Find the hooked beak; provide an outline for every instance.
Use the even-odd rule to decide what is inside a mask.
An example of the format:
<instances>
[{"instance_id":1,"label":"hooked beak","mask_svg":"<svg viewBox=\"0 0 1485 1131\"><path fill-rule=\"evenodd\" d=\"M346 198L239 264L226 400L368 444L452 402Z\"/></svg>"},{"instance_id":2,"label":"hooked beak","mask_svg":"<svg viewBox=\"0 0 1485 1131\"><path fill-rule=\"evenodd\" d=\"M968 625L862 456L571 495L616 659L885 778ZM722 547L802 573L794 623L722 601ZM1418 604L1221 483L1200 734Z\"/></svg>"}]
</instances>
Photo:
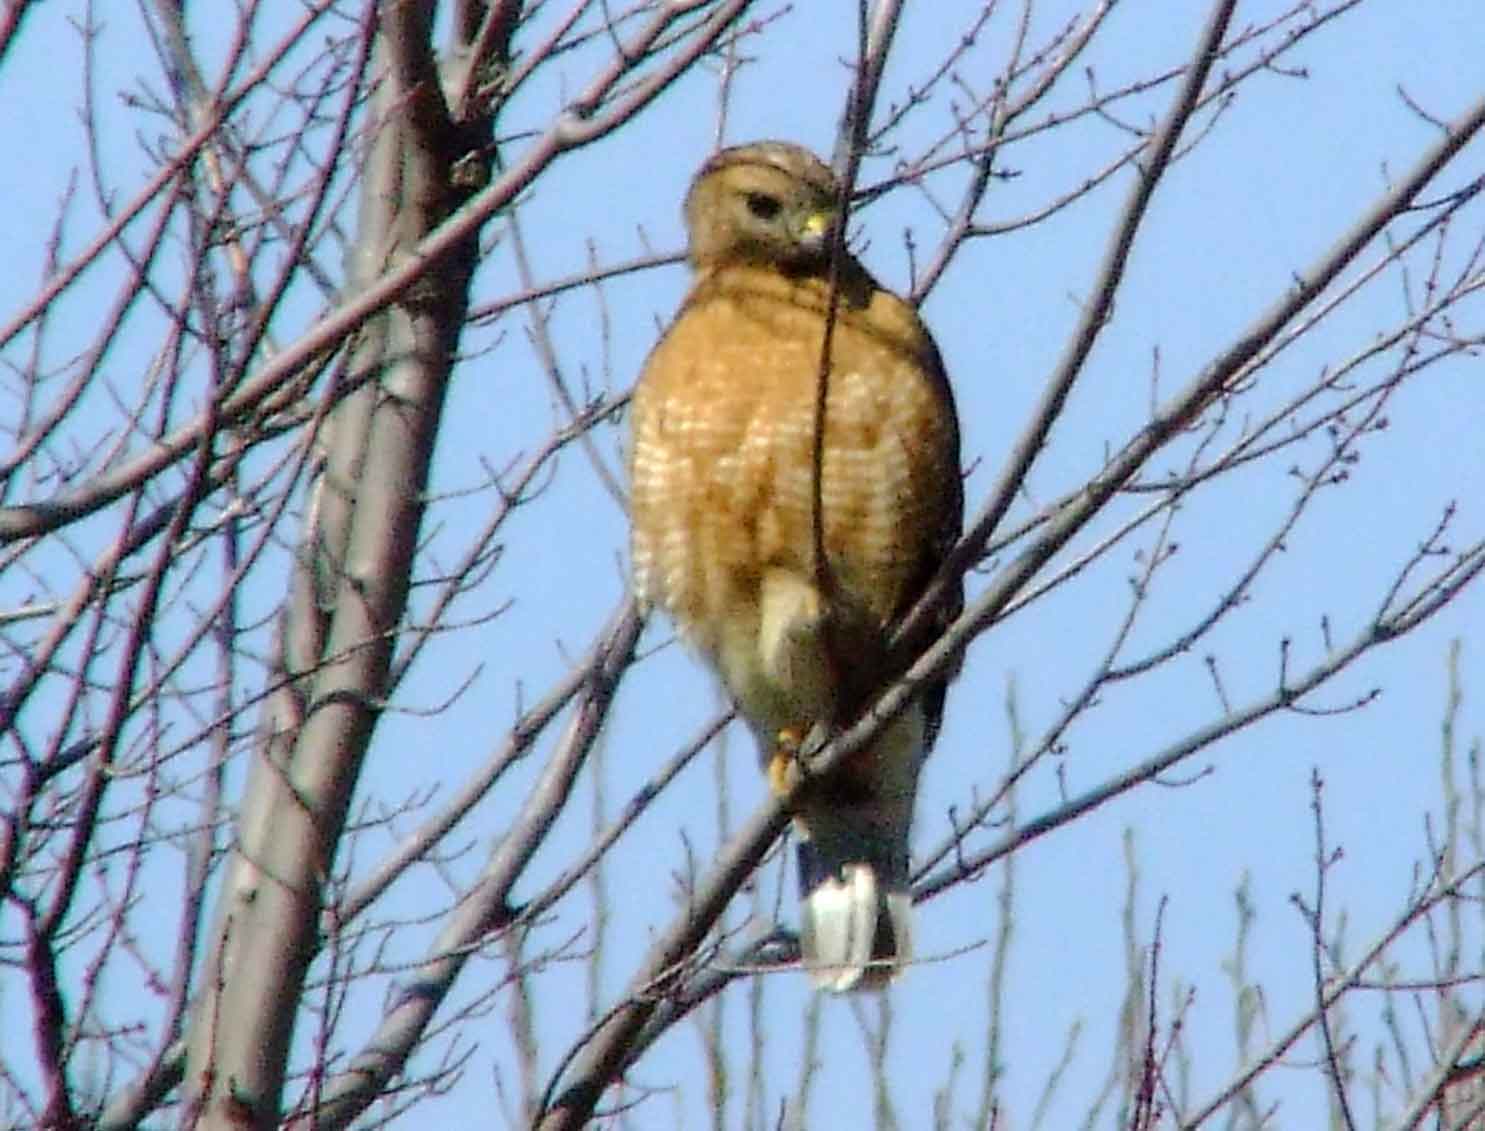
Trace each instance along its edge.
<instances>
[{"instance_id":1,"label":"hooked beak","mask_svg":"<svg viewBox=\"0 0 1485 1131\"><path fill-rule=\"evenodd\" d=\"M819 210L806 215L798 235L798 239L801 249L812 255L822 254L827 250L837 219L835 210Z\"/></svg>"}]
</instances>

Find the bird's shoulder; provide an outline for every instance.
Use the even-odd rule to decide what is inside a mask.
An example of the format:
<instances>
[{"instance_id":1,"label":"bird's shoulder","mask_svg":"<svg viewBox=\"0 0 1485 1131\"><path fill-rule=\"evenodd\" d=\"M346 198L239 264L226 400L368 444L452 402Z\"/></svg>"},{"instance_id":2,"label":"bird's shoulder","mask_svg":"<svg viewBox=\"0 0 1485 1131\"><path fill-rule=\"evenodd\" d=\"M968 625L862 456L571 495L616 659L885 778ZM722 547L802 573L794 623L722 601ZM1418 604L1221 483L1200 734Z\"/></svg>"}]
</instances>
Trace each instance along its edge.
<instances>
[{"instance_id":1,"label":"bird's shoulder","mask_svg":"<svg viewBox=\"0 0 1485 1131\"><path fill-rule=\"evenodd\" d=\"M728 337L809 335L816 342L832 307L830 279L817 275L793 275L775 268L747 263L712 266L699 274L656 350L680 344L691 346ZM938 351L930 333L914 305L882 285L856 261L849 259L837 282L839 296L834 305L838 332L865 335L880 348L912 357L933 368L941 368Z\"/></svg>"}]
</instances>

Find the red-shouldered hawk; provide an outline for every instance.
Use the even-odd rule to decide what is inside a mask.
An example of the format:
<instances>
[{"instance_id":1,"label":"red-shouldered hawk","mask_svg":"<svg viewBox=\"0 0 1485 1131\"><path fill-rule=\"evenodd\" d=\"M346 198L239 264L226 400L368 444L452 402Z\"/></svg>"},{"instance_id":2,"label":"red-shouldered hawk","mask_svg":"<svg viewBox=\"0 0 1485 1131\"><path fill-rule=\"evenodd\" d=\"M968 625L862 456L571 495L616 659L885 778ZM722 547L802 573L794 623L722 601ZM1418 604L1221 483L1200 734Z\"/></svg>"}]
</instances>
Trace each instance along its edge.
<instances>
[{"instance_id":1,"label":"red-shouldered hawk","mask_svg":"<svg viewBox=\"0 0 1485 1131\"><path fill-rule=\"evenodd\" d=\"M830 359L820 494L828 571L816 569L813 513L816 394L829 300L829 254L838 217L837 185L829 169L805 149L779 141L723 149L701 167L684 202L695 282L676 319L650 356L634 391L631 507L634 583L640 600L667 611L683 637L717 672L755 734L774 788L787 779L798 744L816 724L847 725L891 679L887 643L890 626L918 597L962 528L958 430L952 397L937 349L912 306L882 288L854 258L844 257ZM914 703L834 776L804 783L792 814L799 842L803 958L817 986L837 991L884 986L911 955L908 843L919 771L942 714L946 680L924 688ZM962 601L957 592L943 615L952 616Z\"/></svg>"}]
</instances>

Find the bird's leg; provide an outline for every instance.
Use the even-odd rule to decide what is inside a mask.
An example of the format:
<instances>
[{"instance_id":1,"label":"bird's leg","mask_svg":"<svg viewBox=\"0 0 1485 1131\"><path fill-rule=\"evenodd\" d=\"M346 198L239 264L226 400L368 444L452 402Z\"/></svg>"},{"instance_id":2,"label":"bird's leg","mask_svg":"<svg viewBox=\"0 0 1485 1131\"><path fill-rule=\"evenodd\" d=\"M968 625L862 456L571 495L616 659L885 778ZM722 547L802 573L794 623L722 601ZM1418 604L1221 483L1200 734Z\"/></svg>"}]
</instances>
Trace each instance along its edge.
<instances>
[{"instance_id":1,"label":"bird's leg","mask_svg":"<svg viewBox=\"0 0 1485 1131\"><path fill-rule=\"evenodd\" d=\"M775 795L781 797L794 790L810 775L807 759L815 756L832 735L832 729L828 724L817 722L808 730L798 727L785 727L776 734L774 748L767 767L768 780Z\"/></svg>"},{"instance_id":2,"label":"bird's leg","mask_svg":"<svg viewBox=\"0 0 1485 1131\"><path fill-rule=\"evenodd\" d=\"M795 788L802 775L802 768L799 755L805 737L803 731L794 727L786 727L778 732L775 740L774 749L767 766L767 774L770 786L775 796L782 797Z\"/></svg>"}]
</instances>

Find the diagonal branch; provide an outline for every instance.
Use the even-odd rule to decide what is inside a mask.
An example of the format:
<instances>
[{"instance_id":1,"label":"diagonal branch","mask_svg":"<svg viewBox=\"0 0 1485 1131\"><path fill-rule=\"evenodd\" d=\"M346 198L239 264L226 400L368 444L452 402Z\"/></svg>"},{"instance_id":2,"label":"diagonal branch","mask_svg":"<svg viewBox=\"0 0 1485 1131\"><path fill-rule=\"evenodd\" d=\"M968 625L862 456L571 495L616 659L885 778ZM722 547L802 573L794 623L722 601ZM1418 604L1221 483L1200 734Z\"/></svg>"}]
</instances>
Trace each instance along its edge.
<instances>
[{"instance_id":1,"label":"diagonal branch","mask_svg":"<svg viewBox=\"0 0 1485 1131\"><path fill-rule=\"evenodd\" d=\"M1038 540L1009 565L976 608L981 609L982 627L987 627L1048 561L1081 530L1168 440L1190 425L1216 395L1229 386L1264 349L1346 269L1383 228L1409 208L1421 191L1485 126L1484 97L1464 112L1391 190L1383 195L1308 271L1295 275L1295 285L1163 408L1108 466L1084 488L1075 502L1049 522ZM934 583L900 625L894 638L902 642L930 615L950 585L976 561L1004 511L1001 501L1003 482L969 532L949 556ZM1026 453L1028 467L1036 452L1023 442L1017 451Z\"/></svg>"},{"instance_id":2,"label":"diagonal branch","mask_svg":"<svg viewBox=\"0 0 1485 1131\"><path fill-rule=\"evenodd\" d=\"M1037 573L1171 437L1177 433L1346 268L1383 227L1410 206L1418 194L1485 125L1484 98L1459 118L1436 145L1301 277L1299 283L1171 401L1078 498L1048 523L1042 537L1019 557L854 724L810 755L810 777L827 774L863 747L918 694L920 686L948 670L969 642L988 628ZM579 1127L589 1116L604 1088L623 1070L637 1050L636 1041L665 998L683 977L686 963L783 828L790 797L767 800L724 849L685 911L647 953L623 1000L588 1039L567 1077L567 1087L544 1109L541 1131ZM1253 706L1254 718L1281 708L1323 683L1361 653L1412 629L1442 608L1485 570L1485 548L1475 547L1428 596L1374 627L1353 645L1353 652L1341 653L1276 692L1272 702ZM1080 812L1130 788L1231 731L1230 720L1224 720L1222 734L1199 732L1076 802ZM980 522L959 546L946 569L966 570L994 524ZM919 898L931 897L954 880L944 875L920 884ZM915 619L931 606L931 594L912 611ZM898 629L904 636L914 620Z\"/></svg>"},{"instance_id":3,"label":"diagonal branch","mask_svg":"<svg viewBox=\"0 0 1485 1131\"><path fill-rule=\"evenodd\" d=\"M656 71L602 110L598 110L686 8L673 4L662 9L539 137L518 161L407 251L406 255L320 321L238 387L219 407L218 418L225 426L249 416L267 397L297 377L464 247L483 225L526 189L561 155L602 138L645 108L712 46L753 0L726 0ZM107 505L190 453L202 437L205 419L198 417L158 440L151 448L69 495L34 504L0 508L0 543L43 534ZM214 120L185 143L188 156L207 144L230 103L225 101ZM178 173L188 157L183 157L157 178L163 185ZM0 347L26 323L0 330ZM99 254L123 224L123 216L93 254ZM63 288L58 279L46 291L51 298ZM160 189L156 185L148 196L141 194L140 209Z\"/></svg>"},{"instance_id":4,"label":"diagonal branch","mask_svg":"<svg viewBox=\"0 0 1485 1131\"><path fill-rule=\"evenodd\" d=\"M1219 56L1222 41L1237 0L1218 0L1209 17L1194 56L1172 106L1150 142L1148 164L1142 169L1113 232L1089 302L1027 426L1013 450L982 511L896 633L897 641L920 638L920 632L999 526L1046 441L1101 332L1111 316L1129 254L1153 196L1195 108L1211 68Z\"/></svg>"},{"instance_id":5,"label":"diagonal branch","mask_svg":"<svg viewBox=\"0 0 1485 1131\"><path fill-rule=\"evenodd\" d=\"M398 997L352 1064L326 1084L314 1114L315 1127L343 1128L374 1102L402 1069L469 957L496 931L509 924L519 912L510 904L510 893L566 803L576 777L596 741L619 680L629 663L643 623L634 600L629 600L593 651L593 663L581 665L585 687L563 738L547 762L517 820L496 845L482 874L439 934L428 957L401 988Z\"/></svg>"}]
</instances>

